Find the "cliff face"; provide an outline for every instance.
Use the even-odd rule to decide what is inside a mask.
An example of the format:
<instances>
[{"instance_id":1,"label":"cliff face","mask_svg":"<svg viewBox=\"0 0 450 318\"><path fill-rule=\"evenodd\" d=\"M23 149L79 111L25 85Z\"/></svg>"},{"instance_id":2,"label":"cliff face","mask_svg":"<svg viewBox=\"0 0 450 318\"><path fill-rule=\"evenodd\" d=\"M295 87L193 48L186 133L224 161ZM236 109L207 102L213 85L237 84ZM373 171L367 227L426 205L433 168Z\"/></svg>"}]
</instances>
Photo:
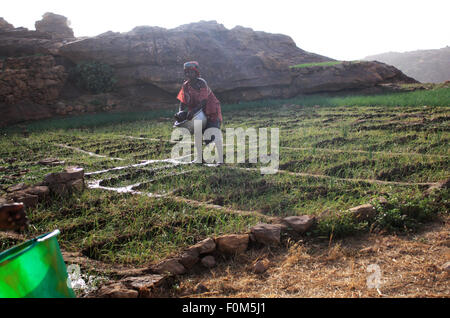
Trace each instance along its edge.
<instances>
[{"instance_id":1,"label":"cliff face","mask_svg":"<svg viewBox=\"0 0 450 318\"><path fill-rule=\"evenodd\" d=\"M406 74L424 83L438 83L448 81L450 80L450 47L448 46L444 48L433 50L421 50L402 53L392 52L369 56L364 58L364 60L375 60L392 65L399 69Z\"/></svg>"},{"instance_id":2,"label":"cliff face","mask_svg":"<svg viewBox=\"0 0 450 318\"><path fill-rule=\"evenodd\" d=\"M407 83L416 82L393 67L378 62L342 63L331 66L317 66L305 68L290 68L298 64L332 61L332 59L305 51L297 47L291 38L285 35L256 32L248 28L236 27L230 30L214 21L188 24L170 30L157 27L137 27L126 33L109 32L90 38L74 38L65 17L46 13L42 21L35 23L40 31L32 31L22 28L15 28L3 20L0 26L0 55L2 66L0 70L0 111L13 115L4 117L0 124L7 124L35 117L25 112L27 103L30 109L39 105L41 117L82 112L118 110L148 109L160 107L173 107L177 102L175 97L183 81L183 63L190 60L199 61L201 74L222 102L254 100L264 98L287 98L303 93L325 92L368 88L387 83ZM107 64L111 67L117 80L115 91L107 94L91 95L75 87L68 74L76 64L87 61ZM14 109L14 105L20 105L21 112ZM95 109L87 105L99 105Z\"/></svg>"},{"instance_id":3,"label":"cliff face","mask_svg":"<svg viewBox=\"0 0 450 318\"><path fill-rule=\"evenodd\" d=\"M199 61L202 76L207 80L214 91L220 93L242 88L252 88L277 85L289 85L291 81L289 65L303 63L328 61L332 59L303 51L296 46L292 39L284 35L270 34L240 27L229 30L213 21L186 25L170 30L153 27L138 27L127 33L110 33L64 45L59 51L61 55L74 62L93 60L109 64L116 70L119 80L118 87L125 88L144 83L151 84L163 90L173 94L177 92L183 79L183 62L191 60Z\"/></svg>"}]
</instances>

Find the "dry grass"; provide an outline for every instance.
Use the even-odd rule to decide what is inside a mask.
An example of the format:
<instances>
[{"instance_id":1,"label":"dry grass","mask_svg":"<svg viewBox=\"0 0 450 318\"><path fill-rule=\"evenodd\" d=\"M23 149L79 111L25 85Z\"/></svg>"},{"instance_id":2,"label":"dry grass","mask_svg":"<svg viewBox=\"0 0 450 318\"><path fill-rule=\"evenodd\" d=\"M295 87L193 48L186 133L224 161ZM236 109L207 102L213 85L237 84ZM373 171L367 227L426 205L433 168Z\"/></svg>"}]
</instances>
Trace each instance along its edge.
<instances>
[{"instance_id":1,"label":"dry grass","mask_svg":"<svg viewBox=\"0 0 450 318\"><path fill-rule=\"evenodd\" d=\"M450 275L441 269L442 265L450 260L450 217L445 217L439 221L429 224L420 232L413 235L403 236L367 234L330 243L314 241L287 243L286 247L255 250L250 251L245 255L223 262L208 273L198 274L182 277L177 290L171 296L184 297L332 297L450 297ZM367 278L371 273L366 270L370 264L377 264L381 270L381 284L379 290L367 288ZM264 257L270 260L270 268L263 274L254 274L251 270L251 264ZM194 293L199 283L206 286L209 291L201 294Z\"/></svg>"}]
</instances>

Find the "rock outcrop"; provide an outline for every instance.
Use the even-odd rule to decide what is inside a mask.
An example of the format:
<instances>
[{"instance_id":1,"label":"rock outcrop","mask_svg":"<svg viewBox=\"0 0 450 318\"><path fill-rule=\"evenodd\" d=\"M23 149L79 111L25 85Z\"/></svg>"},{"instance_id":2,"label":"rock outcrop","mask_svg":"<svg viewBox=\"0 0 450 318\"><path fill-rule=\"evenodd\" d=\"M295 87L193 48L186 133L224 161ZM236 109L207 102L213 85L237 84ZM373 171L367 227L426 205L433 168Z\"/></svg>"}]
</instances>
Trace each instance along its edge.
<instances>
[{"instance_id":1,"label":"rock outcrop","mask_svg":"<svg viewBox=\"0 0 450 318\"><path fill-rule=\"evenodd\" d=\"M398 52L391 52L365 57L364 60L372 61L375 60L392 65L399 69L406 74L424 83L438 83L448 81L450 81L450 46L439 49L429 50L420 50L400 53Z\"/></svg>"},{"instance_id":2,"label":"rock outcrop","mask_svg":"<svg viewBox=\"0 0 450 318\"><path fill-rule=\"evenodd\" d=\"M36 31L45 32L52 34L52 38L62 39L65 38L74 38L73 30L69 26L69 22L67 18L61 15L55 14L50 12L46 12L43 16L42 20L35 22Z\"/></svg>"},{"instance_id":3,"label":"rock outcrop","mask_svg":"<svg viewBox=\"0 0 450 318\"><path fill-rule=\"evenodd\" d=\"M184 25L170 30L157 27L137 27L126 33L118 33L108 32L95 37L67 44L60 48L61 55L74 62L93 60L108 64L115 69L119 81L118 86L123 90L143 83L153 85L162 90L173 94L177 93L183 80L183 62L196 59L200 64L202 76L208 80L212 89L219 94L227 91L245 88L288 85L292 82L288 66L301 63L329 61L331 59L304 51L298 48L290 37L284 35L256 32L248 28L236 27L230 30L214 21Z\"/></svg>"},{"instance_id":4,"label":"rock outcrop","mask_svg":"<svg viewBox=\"0 0 450 318\"><path fill-rule=\"evenodd\" d=\"M43 184L45 184L50 190L50 191L59 195L65 195L72 192L80 192L84 190L84 169L80 167L74 166L70 166L65 168L63 172L55 173L50 173L45 176Z\"/></svg>"},{"instance_id":5,"label":"rock outcrop","mask_svg":"<svg viewBox=\"0 0 450 318\"><path fill-rule=\"evenodd\" d=\"M350 62L329 66L322 66L303 68L290 68L290 66L306 63L332 61L332 59L305 51L297 47L293 40L288 36L254 31L248 28L236 27L230 30L214 21L184 25L170 30L156 27L137 27L126 33L107 32L98 36L66 44L59 49L60 54L75 63L87 60L93 60L109 64L115 69L118 80L118 88L124 92L131 91L139 93L138 87L145 89L151 86L163 93L175 95L179 89L183 78L182 63L188 60L197 60L200 64L201 73L218 97L225 101L254 100L264 98L288 98L303 93L313 93L366 88L385 83L398 82L412 83L417 81L406 76L393 67L377 62Z\"/></svg>"},{"instance_id":6,"label":"rock outcrop","mask_svg":"<svg viewBox=\"0 0 450 318\"><path fill-rule=\"evenodd\" d=\"M14 29L14 26L6 21L3 17L0 17L0 30L9 30Z\"/></svg>"},{"instance_id":7,"label":"rock outcrop","mask_svg":"<svg viewBox=\"0 0 450 318\"><path fill-rule=\"evenodd\" d=\"M5 21L0 23L0 57L0 108L5 115L0 126L24 120L99 111L140 110L174 106L177 102L176 96L184 78L182 66L185 61L196 60L200 63L201 74L222 102L232 102L274 98L290 98L300 94L366 89L389 83L412 83L416 82L393 67L379 62L345 62L330 66L319 66L296 68L290 67L299 64L332 61L330 58L305 51L297 47L293 40L285 35L261 32L239 26L230 30L214 21L194 23L171 29L145 26L137 27L126 33L107 32L91 38L73 38L73 32L68 26L67 18L47 12L41 21L36 22L36 31L30 31L24 28L14 28ZM77 88L66 76L76 64L87 61L111 65L116 81L115 91L99 98ZM98 105L98 109L89 109L88 105Z\"/></svg>"}]
</instances>

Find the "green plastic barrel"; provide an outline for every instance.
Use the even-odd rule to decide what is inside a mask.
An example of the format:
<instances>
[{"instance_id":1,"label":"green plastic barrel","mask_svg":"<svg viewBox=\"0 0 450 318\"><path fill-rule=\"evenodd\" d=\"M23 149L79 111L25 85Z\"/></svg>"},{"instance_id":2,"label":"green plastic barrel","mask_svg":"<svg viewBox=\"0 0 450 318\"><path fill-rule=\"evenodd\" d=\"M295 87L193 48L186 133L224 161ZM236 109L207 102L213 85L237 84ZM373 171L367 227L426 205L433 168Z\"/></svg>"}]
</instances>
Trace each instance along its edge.
<instances>
[{"instance_id":1,"label":"green plastic barrel","mask_svg":"<svg viewBox=\"0 0 450 318\"><path fill-rule=\"evenodd\" d=\"M76 297L70 285L66 268L57 240L57 236L60 232L56 229L55 231L45 234L12 248L0 253L0 298L61 298Z\"/></svg>"}]
</instances>

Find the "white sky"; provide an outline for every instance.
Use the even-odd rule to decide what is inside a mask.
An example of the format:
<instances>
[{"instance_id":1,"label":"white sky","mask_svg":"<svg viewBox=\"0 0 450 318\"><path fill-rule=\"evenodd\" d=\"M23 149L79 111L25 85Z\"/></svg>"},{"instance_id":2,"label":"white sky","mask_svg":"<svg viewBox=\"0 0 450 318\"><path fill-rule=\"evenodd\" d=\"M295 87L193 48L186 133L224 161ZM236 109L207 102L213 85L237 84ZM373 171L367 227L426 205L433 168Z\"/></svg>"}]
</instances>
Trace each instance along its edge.
<instances>
[{"instance_id":1,"label":"white sky","mask_svg":"<svg viewBox=\"0 0 450 318\"><path fill-rule=\"evenodd\" d=\"M10 1L2 0L0 15L16 27L22 26L34 31L34 22L40 20L45 11L65 15L69 20L76 36L94 36L107 31L126 32L139 25L146 25L173 28L180 25L203 20L215 20L229 29L237 25L251 28L255 30L288 35L296 42L297 46L305 50L341 60L352 60L362 58L369 55L393 51L401 52L422 49L437 49L450 45L450 1L446 0L339 0L300 0L296 1L280 0L166 0L151 1L125 0L120 1L86 0L71 1L53 0L21 0Z\"/></svg>"}]
</instances>

